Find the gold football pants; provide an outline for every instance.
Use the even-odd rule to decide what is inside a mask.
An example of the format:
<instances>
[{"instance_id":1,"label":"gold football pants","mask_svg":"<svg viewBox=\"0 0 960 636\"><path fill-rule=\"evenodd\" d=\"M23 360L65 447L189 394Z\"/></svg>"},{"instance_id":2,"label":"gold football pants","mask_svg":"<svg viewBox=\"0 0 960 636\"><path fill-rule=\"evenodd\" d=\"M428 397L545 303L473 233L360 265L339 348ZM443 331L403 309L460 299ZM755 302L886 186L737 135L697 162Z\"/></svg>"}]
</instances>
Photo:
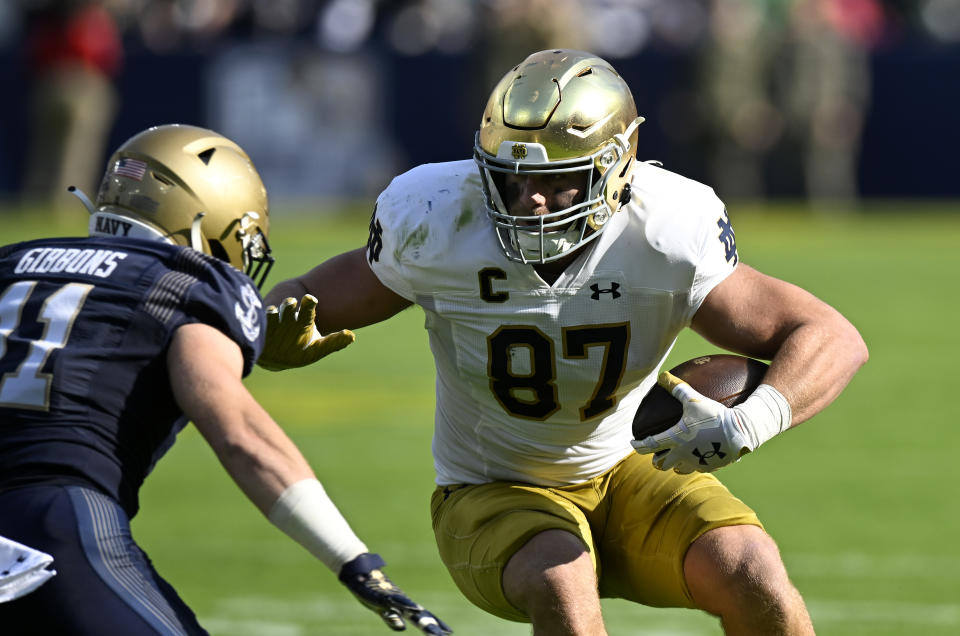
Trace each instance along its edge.
<instances>
[{"instance_id":1,"label":"gold football pants","mask_svg":"<svg viewBox=\"0 0 960 636\"><path fill-rule=\"evenodd\" d=\"M588 548L598 576L601 597L622 598L650 606L667 607L695 607L683 576L683 559L692 541L713 528L735 525L761 525L755 513L710 474L681 475L654 469L650 457L631 453L610 470L586 482L565 487L537 487L517 482L495 482L486 484L438 487L433 493L431 507L433 526L441 557L458 587L471 602L488 612L508 620L528 622L526 615L507 601L502 590L502 571L512 555L536 534L551 529L563 529L581 538Z\"/></svg>"}]
</instances>

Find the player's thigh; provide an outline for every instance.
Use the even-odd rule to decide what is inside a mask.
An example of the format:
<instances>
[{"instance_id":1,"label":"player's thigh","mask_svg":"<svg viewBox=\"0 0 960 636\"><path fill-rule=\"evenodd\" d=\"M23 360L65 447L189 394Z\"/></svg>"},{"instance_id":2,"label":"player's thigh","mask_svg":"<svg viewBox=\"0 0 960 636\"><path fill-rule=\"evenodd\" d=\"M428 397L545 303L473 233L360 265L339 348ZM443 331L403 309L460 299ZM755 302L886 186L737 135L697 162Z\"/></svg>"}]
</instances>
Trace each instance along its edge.
<instances>
[{"instance_id":1,"label":"player's thigh","mask_svg":"<svg viewBox=\"0 0 960 636\"><path fill-rule=\"evenodd\" d=\"M205 634L192 612L153 568L148 559L131 537L128 520L122 509L111 499L91 489L76 487L38 486L17 489L0 495L0 534L52 555L57 574L35 591L15 601L0 604L0 625L18 625L17 634L45 634L98 635L115 633L129 635L147 634L182 635ZM11 510L17 510L16 517L10 516Z\"/></svg>"},{"instance_id":2,"label":"player's thigh","mask_svg":"<svg viewBox=\"0 0 960 636\"><path fill-rule=\"evenodd\" d=\"M670 607L696 607L684 577L684 558L690 546L696 539L714 528L742 525L761 525L755 513L711 474L680 475L672 471L660 471L653 467L649 456L633 455L618 466L610 484L610 509L603 537L597 540L602 569L600 588L602 596L622 598L653 606Z\"/></svg>"},{"instance_id":3,"label":"player's thigh","mask_svg":"<svg viewBox=\"0 0 960 636\"><path fill-rule=\"evenodd\" d=\"M587 547L596 567L591 529L582 512L569 501L546 489L501 482L487 484L436 488L432 498L431 507L434 530L440 555L458 588L471 602L488 612L505 619L526 622L527 616L511 604L505 597L502 584L503 570L510 558L535 535L550 529L564 530L580 538Z\"/></svg>"}]
</instances>

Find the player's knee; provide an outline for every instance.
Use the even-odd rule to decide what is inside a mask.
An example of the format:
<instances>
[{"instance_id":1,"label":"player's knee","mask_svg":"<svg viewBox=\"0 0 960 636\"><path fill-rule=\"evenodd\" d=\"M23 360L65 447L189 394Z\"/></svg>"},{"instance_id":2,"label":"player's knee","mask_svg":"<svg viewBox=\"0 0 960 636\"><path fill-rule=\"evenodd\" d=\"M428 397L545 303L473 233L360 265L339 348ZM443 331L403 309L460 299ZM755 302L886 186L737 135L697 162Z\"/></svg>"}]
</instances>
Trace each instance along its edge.
<instances>
[{"instance_id":1,"label":"player's knee","mask_svg":"<svg viewBox=\"0 0 960 636\"><path fill-rule=\"evenodd\" d=\"M734 526L712 530L701 537L690 547L684 566L688 586L696 602L705 610L721 616L731 612L747 612L774 616L789 614L791 606L797 602L798 595L789 580L775 543L763 530L754 526Z\"/></svg>"},{"instance_id":2,"label":"player's knee","mask_svg":"<svg viewBox=\"0 0 960 636\"><path fill-rule=\"evenodd\" d=\"M596 578L590 556L581 540L570 533L560 530L549 530L536 535L511 557L503 572L503 588L508 600L517 607L529 613L535 613L538 606L546 604L552 606L566 597L577 597L582 586L596 590Z\"/></svg>"}]
</instances>

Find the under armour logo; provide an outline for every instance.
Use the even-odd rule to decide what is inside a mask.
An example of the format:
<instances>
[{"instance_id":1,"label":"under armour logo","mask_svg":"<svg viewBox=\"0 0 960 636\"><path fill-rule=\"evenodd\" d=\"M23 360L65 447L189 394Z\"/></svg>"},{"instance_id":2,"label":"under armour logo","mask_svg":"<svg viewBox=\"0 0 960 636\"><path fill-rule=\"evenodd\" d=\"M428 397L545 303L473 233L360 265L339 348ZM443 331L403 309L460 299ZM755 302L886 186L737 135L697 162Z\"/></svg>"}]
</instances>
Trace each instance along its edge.
<instances>
[{"instance_id":1,"label":"under armour logo","mask_svg":"<svg viewBox=\"0 0 960 636\"><path fill-rule=\"evenodd\" d=\"M700 449L696 448L691 452L699 459L699 465L708 465L708 459L716 456L722 459L727 455L720 451L721 443L717 442L712 442L713 449L701 454Z\"/></svg>"},{"instance_id":2,"label":"under armour logo","mask_svg":"<svg viewBox=\"0 0 960 636\"><path fill-rule=\"evenodd\" d=\"M369 233L367 245L368 259L371 264L376 261L379 262L379 257L383 247L382 238L383 229L379 221L376 217L376 209L375 207L369 226Z\"/></svg>"},{"instance_id":3,"label":"under armour logo","mask_svg":"<svg viewBox=\"0 0 960 636\"><path fill-rule=\"evenodd\" d=\"M601 294L610 293L613 299L619 298L621 295L619 291L620 284L616 282L611 282L609 288L605 289L600 289L598 284L592 284L590 288L593 292L590 297L594 300L599 300L601 295Z\"/></svg>"}]
</instances>

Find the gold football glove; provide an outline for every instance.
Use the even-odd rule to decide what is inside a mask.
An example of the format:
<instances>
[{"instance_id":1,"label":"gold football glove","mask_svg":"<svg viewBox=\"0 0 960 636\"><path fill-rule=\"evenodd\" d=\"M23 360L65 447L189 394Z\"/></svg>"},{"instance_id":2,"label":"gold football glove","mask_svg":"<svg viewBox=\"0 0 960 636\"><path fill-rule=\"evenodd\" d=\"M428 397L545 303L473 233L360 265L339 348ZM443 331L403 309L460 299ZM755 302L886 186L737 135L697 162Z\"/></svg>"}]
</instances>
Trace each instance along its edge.
<instances>
[{"instance_id":1,"label":"gold football glove","mask_svg":"<svg viewBox=\"0 0 960 636\"><path fill-rule=\"evenodd\" d=\"M315 323L315 309L318 301L313 295L305 294L299 304L294 297L284 298L279 307L271 305L266 308L266 339L263 351L256 364L265 369L275 371L305 366L345 347L353 342L355 337L352 331L344 330L323 336L317 329Z\"/></svg>"}]
</instances>

